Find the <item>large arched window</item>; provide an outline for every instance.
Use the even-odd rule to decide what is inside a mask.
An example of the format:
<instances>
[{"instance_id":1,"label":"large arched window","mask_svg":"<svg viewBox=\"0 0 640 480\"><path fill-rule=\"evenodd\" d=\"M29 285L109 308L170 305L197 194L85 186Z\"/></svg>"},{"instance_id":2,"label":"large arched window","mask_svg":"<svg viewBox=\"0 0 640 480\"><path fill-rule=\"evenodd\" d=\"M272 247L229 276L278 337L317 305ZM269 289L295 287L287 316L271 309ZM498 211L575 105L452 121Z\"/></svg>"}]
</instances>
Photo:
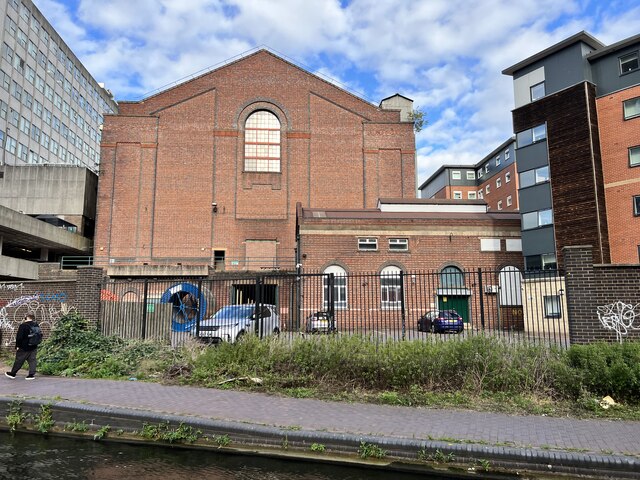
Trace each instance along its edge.
<instances>
[{"instance_id":1,"label":"large arched window","mask_svg":"<svg viewBox=\"0 0 640 480\"><path fill-rule=\"evenodd\" d=\"M381 304L382 308L401 308L401 269L396 266L387 266L382 270L380 275L381 295Z\"/></svg>"},{"instance_id":2,"label":"large arched window","mask_svg":"<svg viewBox=\"0 0 640 480\"><path fill-rule=\"evenodd\" d=\"M265 110L261 110L253 113L248 117L245 123L245 155L244 170L248 172L280 172L281 151L280 148L280 122L274 114Z\"/></svg>"},{"instance_id":3,"label":"large arched window","mask_svg":"<svg viewBox=\"0 0 640 480\"><path fill-rule=\"evenodd\" d=\"M441 288L464 288L464 275L462 271L457 267L453 266L448 266L443 268L440 275L440 282Z\"/></svg>"},{"instance_id":4,"label":"large arched window","mask_svg":"<svg viewBox=\"0 0 640 480\"><path fill-rule=\"evenodd\" d=\"M329 274L333 274L333 289L334 309L347 309L347 281L346 272L342 267L335 265L331 265L324 270L323 287L323 302L326 310L328 308L329 296L330 277Z\"/></svg>"}]
</instances>

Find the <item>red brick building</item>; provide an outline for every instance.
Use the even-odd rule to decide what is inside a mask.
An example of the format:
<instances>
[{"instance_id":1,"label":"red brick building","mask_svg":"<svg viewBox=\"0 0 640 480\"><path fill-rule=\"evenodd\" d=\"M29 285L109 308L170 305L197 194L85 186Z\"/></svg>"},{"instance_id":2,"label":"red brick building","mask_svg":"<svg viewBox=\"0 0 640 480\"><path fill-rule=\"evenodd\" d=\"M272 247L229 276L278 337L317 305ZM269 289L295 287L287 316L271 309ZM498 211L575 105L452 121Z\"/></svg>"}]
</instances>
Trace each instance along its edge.
<instances>
[{"instance_id":1,"label":"red brick building","mask_svg":"<svg viewBox=\"0 0 640 480\"><path fill-rule=\"evenodd\" d=\"M640 243L638 235L640 229L640 85L596 98L599 128L599 135L602 163L606 209L608 222L609 246L612 263L638 263L640 259ZM635 199L630 206L629 198Z\"/></svg>"},{"instance_id":2,"label":"red brick building","mask_svg":"<svg viewBox=\"0 0 640 480\"><path fill-rule=\"evenodd\" d=\"M307 208L357 209L375 207L379 197L415 198L415 138L411 119L412 101L397 94L382 101L378 107L264 50L260 51L138 102L120 102L120 114L106 116L102 137L95 253L95 265L107 266L109 275L147 275L206 274L209 268L232 270L256 270L269 267L289 269L294 268L296 202Z\"/></svg>"}]
</instances>

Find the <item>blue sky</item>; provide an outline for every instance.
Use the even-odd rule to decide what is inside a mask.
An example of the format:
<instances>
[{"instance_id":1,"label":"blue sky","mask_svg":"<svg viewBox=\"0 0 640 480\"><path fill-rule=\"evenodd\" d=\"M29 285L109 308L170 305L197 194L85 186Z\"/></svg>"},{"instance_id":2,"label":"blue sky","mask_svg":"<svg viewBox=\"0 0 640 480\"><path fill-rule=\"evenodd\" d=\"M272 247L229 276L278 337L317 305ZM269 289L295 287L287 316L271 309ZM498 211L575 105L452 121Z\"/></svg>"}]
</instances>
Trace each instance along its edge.
<instances>
[{"instance_id":1,"label":"blue sky","mask_svg":"<svg viewBox=\"0 0 640 480\"><path fill-rule=\"evenodd\" d=\"M416 136L419 185L442 164L469 164L477 162L511 135L512 80L500 73L505 68L583 29L608 45L640 32L640 0L217 0L33 0L96 79L105 83L118 100L137 99L152 91L259 47L265 47L314 73L329 77L341 86L374 103L397 92L414 100L414 104L426 113L429 124Z\"/></svg>"}]
</instances>

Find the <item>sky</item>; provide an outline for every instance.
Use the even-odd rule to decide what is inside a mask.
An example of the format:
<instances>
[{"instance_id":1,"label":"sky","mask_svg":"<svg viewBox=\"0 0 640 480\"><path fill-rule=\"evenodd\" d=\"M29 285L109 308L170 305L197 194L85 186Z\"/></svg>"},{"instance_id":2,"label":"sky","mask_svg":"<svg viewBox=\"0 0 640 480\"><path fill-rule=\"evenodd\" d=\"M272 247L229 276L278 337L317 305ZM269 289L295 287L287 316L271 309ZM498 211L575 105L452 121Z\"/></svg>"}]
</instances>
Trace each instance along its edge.
<instances>
[{"instance_id":1,"label":"sky","mask_svg":"<svg viewBox=\"0 0 640 480\"><path fill-rule=\"evenodd\" d=\"M428 123L416 136L418 186L442 164L475 164L512 135L511 112L513 105L512 79L500 71L584 29L607 45L640 33L640 0L33 0L37 6L92 75L114 93L116 100L137 100L158 89L263 47L315 74L320 75L376 105L384 98L399 93L414 100L414 107L424 112Z\"/></svg>"}]
</instances>

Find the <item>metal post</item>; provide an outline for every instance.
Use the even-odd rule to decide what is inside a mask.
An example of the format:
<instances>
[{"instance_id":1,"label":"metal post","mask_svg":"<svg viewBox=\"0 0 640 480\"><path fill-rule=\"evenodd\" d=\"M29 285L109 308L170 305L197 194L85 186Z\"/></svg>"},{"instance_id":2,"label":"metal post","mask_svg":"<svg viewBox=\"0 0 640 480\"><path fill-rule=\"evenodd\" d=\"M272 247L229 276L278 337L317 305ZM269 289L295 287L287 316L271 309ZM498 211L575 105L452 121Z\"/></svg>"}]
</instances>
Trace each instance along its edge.
<instances>
[{"instance_id":1,"label":"metal post","mask_svg":"<svg viewBox=\"0 0 640 480\"><path fill-rule=\"evenodd\" d=\"M406 313L405 309L404 288L404 273L401 269L400 274L400 291L401 313L402 336L402 340L406 340Z\"/></svg>"},{"instance_id":2,"label":"metal post","mask_svg":"<svg viewBox=\"0 0 640 480\"><path fill-rule=\"evenodd\" d=\"M329 327L332 332L336 324L334 318L335 312L335 273L330 273L328 277L328 286L327 297L328 303L327 308L327 312L329 316Z\"/></svg>"},{"instance_id":3,"label":"metal post","mask_svg":"<svg viewBox=\"0 0 640 480\"><path fill-rule=\"evenodd\" d=\"M198 288L197 293L195 317L196 323L196 338L199 338L199 332L202 303L204 296L202 290L202 279L198 279Z\"/></svg>"},{"instance_id":4,"label":"metal post","mask_svg":"<svg viewBox=\"0 0 640 480\"><path fill-rule=\"evenodd\" d=\"M254 315L255 317L255 332L261 340L263 335L262 320L262 285L263 279L260 277L256 277L256 287L255 307L255 311Z\"/></svg>"},{"instance_id":5,"label":"metal post","mask_svg":"<svg viewBox=\"0 0 640 480\"><path fill-rule=\"evenodd\" d=\"M480 315L481 327L483 331L485 328L485 322L484 299L484 292L482 272L481 268L478 268L478 285L479 291L480 311Z\"/></svg>"},{"instance_id":6,"label":"metal post","mask_svg":"<svg viewBox=\"0 0 640 480\"><path fill-rule=\"evenodd\" d=\"M143 295L143 304L142 327L142 339L145 340L146 338L147 315L148 286L148 279L145 278L144 282Z\"/></svg>"}]
</instances>

